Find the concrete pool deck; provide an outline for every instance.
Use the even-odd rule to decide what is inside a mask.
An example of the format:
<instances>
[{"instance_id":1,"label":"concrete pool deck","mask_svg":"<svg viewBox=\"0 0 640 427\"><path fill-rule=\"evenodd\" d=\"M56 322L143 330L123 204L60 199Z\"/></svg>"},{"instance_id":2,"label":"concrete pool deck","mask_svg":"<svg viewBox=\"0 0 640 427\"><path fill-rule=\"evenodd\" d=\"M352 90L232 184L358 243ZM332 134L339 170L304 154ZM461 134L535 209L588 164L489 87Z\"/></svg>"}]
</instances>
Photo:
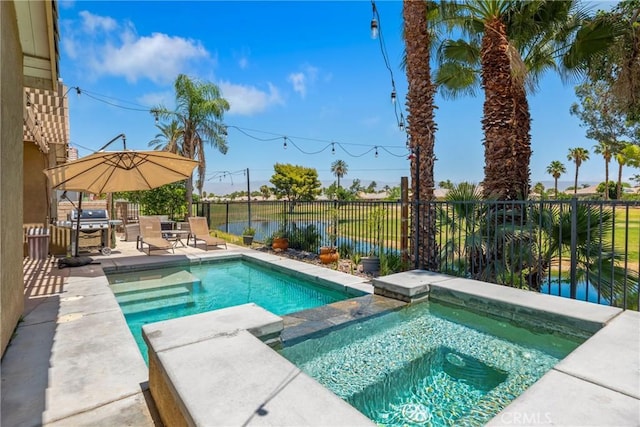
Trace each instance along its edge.
<instances>
[{"instance_id":1,"label":"concrete pool deck","mask_svg":"<svg viewBox=\"0 0 640 427\"><path fill-rule=\"evenodd\" d=\"M118 242L118 247L110 257L95 256L102 264L58 270L51 260L33 261L25 259L25 314L2 360L2 401L1 422L2 426L37 425L68 426L88 425L107 426L131 425L138 426L162 425L148 392L148 371L107 282L102 268L124 270L152 262L162 265L173 259L184 261L199 257L226 257L247 252L246 248L230 246L228 250L204 250L191 248L176 248L176 255L144 255L135 249L135 243ZM491 424L638 425L640 421L640 314L618 310L605 321L607 325L505 409ZM313 266L258 252L256 256L300 271L313 272ZM598 306L561 299L592 317ZM314 276L318 280L335 279L337 272L320 268ZM290 325L318 320L302 316L289 319ZM350 278L350 286L366 288L361 279ZM502 297L505 287L492 291L497 299ZM562 302L557 302L560 315L565 308ZM253 419L248 424L259 424L261 419ZM451 288L460 290L452 281ZM250 345L265 345L258 341ZM249 336L242 341L252 342Z\"/></svg>"}]
</instances>

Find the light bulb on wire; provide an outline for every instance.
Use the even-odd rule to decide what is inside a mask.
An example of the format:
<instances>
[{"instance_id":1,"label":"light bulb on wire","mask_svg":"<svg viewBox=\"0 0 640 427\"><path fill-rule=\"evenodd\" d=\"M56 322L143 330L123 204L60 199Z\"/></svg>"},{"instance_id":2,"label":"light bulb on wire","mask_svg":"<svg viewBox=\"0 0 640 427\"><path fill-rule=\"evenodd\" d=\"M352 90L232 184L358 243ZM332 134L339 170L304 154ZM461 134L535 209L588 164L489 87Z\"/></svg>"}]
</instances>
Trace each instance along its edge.
<instances>
[{"instance_id":1,"label":"light bulb on wire","mask_svg":"<svg viewBox=\"0 0 640 427\"><path fill-rule=\"evenodd\" d=\"M372 0L372 11L373 15L370 26L371 34L371 38L375 40L378 36L379 32L379 28L378 21L376 17L376 11L377 13L375 4Z\"/></svg>"},{"instance_id":2,"label":"light bulb on wire","mask_svg":"<svg viewBox=\"0 0 640 427\"><path fill-rule=\"evenodd\" d=\"M378 148L376 145L375 150L375 155L374 153L375 158L378 158L379 154L378 152Z\"/></svg>"},{"instance_id":3,"label":"light bulb on wire","mask_svg":"<svg viewBox=\"0 0 640 427\"><path fill-rule=\"evenodd\" d=\"M287 147L287 139L288 138L284 137L283 149L285 149L286 151Z\"/></svg>"}]
</instances>

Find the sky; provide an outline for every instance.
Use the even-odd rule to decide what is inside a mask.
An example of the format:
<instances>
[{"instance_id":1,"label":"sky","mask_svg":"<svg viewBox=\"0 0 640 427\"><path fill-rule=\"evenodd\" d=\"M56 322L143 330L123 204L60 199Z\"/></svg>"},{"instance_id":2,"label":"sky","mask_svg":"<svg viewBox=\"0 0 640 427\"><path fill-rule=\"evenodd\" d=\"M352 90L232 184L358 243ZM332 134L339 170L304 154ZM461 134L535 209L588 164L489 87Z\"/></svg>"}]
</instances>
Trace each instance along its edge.
<instances>
[{"instance_id":1,"label":"sky","mask_svg":"<svg viewBox=\"0 0 640 427\"><path fill-rule=\"evenodd\" d=\"M379 187L399 185L401 176L410 176L405 132L399 129L391 98L393 77L399 105L405 118L406 77L401 66L404 47L402 39L402 3L398 1L376 2L383 39L391 71L386 68L379 39L371 39L371 1L295 1L283 2L261 1L161 1L59 1L60 46L60 75L69 89L70 145L77 148L81 157L91 154L120 133L126 134L127 148L145 150L159 132L150 109L159 105L174 108L174 82L179 73L218 85L230 106L223 119L228 128L226 156L208 146L205 192L219 194L247 190L247 168L252 192L267 183L277 162L316 168L324 186L334 181L330 165L337 160L344 160L349 170L342 183L358 178L365 184L375 180ZM590 149L592 158L580 167L580 183L604 181L604 161L592 152L595 141L588 140L578 118L568 112L575 101L574 84L563 84L556 75L545 75L537 92L529 96L532 124L531 182L553 183L545 168L555 159L564 162L568 172L560 180L571 186L575 166L566 158L570 146ZM480 92L477 97L448 100L436 96L435 181L478 182L483 178L484 158L481 125L483 96ZM120 141L112 143L107 150L122 149Z\"/></svg>"}]
</instances>

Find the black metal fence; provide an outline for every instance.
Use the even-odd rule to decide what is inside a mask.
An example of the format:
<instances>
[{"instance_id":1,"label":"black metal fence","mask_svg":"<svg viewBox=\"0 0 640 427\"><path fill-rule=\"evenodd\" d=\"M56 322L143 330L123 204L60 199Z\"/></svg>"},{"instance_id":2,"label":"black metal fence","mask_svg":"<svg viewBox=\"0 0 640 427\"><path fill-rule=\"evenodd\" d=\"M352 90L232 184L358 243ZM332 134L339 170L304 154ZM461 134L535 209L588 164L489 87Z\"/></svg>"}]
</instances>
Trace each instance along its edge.
<instances>
[{"instance_id":1,"label":"black metal fence","mask_svg":"<svg viewBox=\"0 0 640 427\"><path fill-rule=\"evenodd\" d=\"M474 279L625 308L638 309L638 273L640 261L640 203L634 202L574 201L525 201L519 202L473 201L441 201L413 203L367 201L261 202L193 203L192 215L208 217L210 228L241 236L246 226L255 229L255 241L268 242L275 234L287 234L293 247L315 252L322 246L337 246L343 257L379 255L395 260L391 265L406 269L435 265L440 272ZM421 257L414 257L416 242L430 240L432 246ZM412 241L409 235L411 217L418 221L418 237ZM419 233L430 229L436 231L429 240Z\"/></svg>"},{"instance_id":2,"label":"black metal fence","mask_svg":"<svg viewBox=\"0 0 640 427\"><path fill-rule=\"evenodd\" d=\"M356 201L350 202L316 201L310 202L267 201L263 202L253 202L249 205L245 202L207 203L193 203L192 215L208 217L210 228L241 236L245 228L250 227L255 230L255 240L259 242L267 242L275 235L285 235L290 239L290 246L316 253L321 246L336 246L345 257L355 254L363 256L384 253L398 255L403 251L401 204L396 202L372 202ZM405 242L407 233L405 229Z\"/></svg>"},{"instance_id":3,"label":"black metal fence","mask_svg":"<svg viewBox=\"0 0 640 427\"><path fill-rule=\"evenodd\" d=\"M421 203L417 210L421 214L417 217L420 224L434 223L436 231L429 256L434 257L440 272L495 283L624 308L638 309L638 269L640 261L640 205L636 202L572 201L524 201L520 202L468 201ZM417 260L417 267L426 264L425 260Z\"/></svg>"}]
</instances>

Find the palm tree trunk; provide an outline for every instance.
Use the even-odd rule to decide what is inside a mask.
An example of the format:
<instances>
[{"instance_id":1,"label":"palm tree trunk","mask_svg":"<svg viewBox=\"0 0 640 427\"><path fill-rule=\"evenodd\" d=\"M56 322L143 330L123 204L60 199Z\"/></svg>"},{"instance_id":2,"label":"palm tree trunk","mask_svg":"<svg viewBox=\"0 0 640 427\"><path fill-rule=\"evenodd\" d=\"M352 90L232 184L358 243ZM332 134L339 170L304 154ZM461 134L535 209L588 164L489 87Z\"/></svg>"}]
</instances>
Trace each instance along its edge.
<instances>
[{"instance_id":1,"label":"palm tree trunk","mask_svg":"<svg viewBox=\"0 0 640 427\"><path fill-rule=\"evenodd\" d=\"M616 189L617 199L620 199L621 197L621 192L622 176L623 164L621 163L619 164L618 175L617 185Z\"/></svg>"},{"instance_id":2,"label":"palm tree trunk","mask_svg":"<svg viewBox=\"0 0 640 427\"><path fill-rule=\"evenodd\" d=\"M574 183L574 195L578 194L577 193L578 177L579 164L576 162L575 178Z\"/></svg>"},{"instance_id":3,"label":"palm tree trunk","mask_svg":"<svg viewBox=\"0 0 640 427\"><path fill-rule=\"evenodd\" d=\"M186 158L194 159L195 155L193 147L193 134L191 129L185 128L184 133L184 140L183 144L184 154ZM186 192L185 196L187 207L187 212L186 216L189 217L191 212L193 196L193 177L191 174L186 181Z\"/></svg>"},{"instance_id":4,"label":"palm tree trunk","mask_svg":"<svg viewBox=\"0 0 640 427\"><path fill-rule=\"evenodd\" d=\"M511 183L507 197L510 200L527 200L530 190L530 173L531 141L530 128L531 120L524 82L523 76L519 76L514 79L513 89L514 117L512 121L513 136L512 142L513 168L509 171L511 175L510 181Z\"/></svg>"},{"instance_id":5,"label":"palm tree trunk","mask_svg":"<svg viewBox=\"0 0 640 427\"><path fill-rule=\"evenodd\" d=\"M438 252L436 246L435 207L430 203L434 198L434 147L436 126L434 120L434 102L435 88L431 81L430 60L431 39L427 24L427 1L404 0L403 5L404 33L406 52L406 71L408 83L407 104L409 113L407 118L411 147L417 155L411 159L411 168L414 209L411 224L413 238L418 250L413 254L416 267L434 270L439 267ZM426 208L420 206L420 202L427 202Z\"/></svg>"},{"instance_id":6,"label":"palm tree trunk","mask_svg":"<svg viewBox=\"0 0 640 427\"><path fill-rule=\"evenodd\" d=\"M513 172L516 167L513 146L517 137L513 130L515 104L514 106L510 60L507 54L508 44L505 25L498 19L492 19L485 23L485 29L481 49L482 85L485 95L482 124L484 135L485 157L483 192L486 197L494 196L504 201L512 197Z\"/></svg>"},{"instance_id":7,"label":"palm tree trunk","mask_svg":"<svg viewBox=\"0 0 640 427\"><path fill-rule=\"evenodd\" d=\"M604 200L608 200L609 198L609 183L608 185L609 179L609 162L606 158L605 161L605 187Z\"/></svg>"},{"instance_id":8,"label":"palm tree trunk","mask_svg":"<svg viewBox=\"0 0 640 427\"><path fill-rule=\"evenodd\" d=\"M554 177L554 185L555 199L557 199L558 193L558 178L556 177Z\"/></svg>"}]
</instances>

